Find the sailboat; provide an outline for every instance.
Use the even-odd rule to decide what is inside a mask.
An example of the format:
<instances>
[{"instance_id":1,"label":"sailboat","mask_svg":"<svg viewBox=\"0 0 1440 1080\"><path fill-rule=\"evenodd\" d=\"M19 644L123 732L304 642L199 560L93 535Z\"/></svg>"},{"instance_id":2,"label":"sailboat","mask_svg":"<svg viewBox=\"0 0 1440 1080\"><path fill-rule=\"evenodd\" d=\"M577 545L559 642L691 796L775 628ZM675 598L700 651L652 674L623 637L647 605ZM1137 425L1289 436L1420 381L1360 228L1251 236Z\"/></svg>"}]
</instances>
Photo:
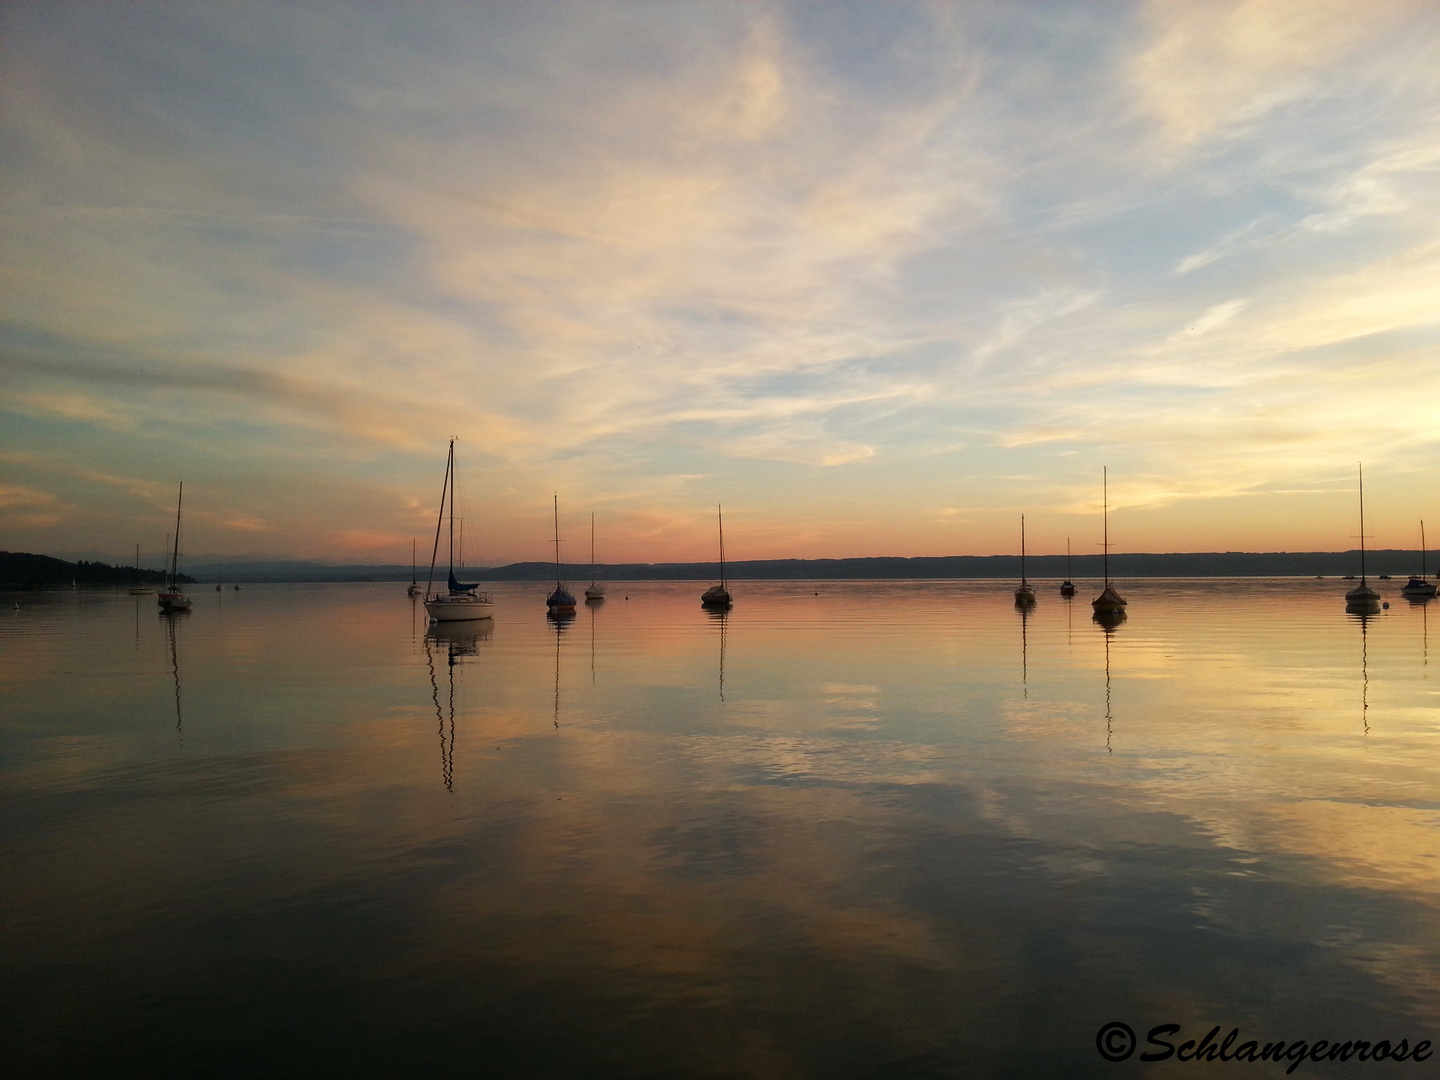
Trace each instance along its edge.
<instances>
[{"instance_id":1,"label":"sailboat","mask_svg":"<svg viewBox=\"0 0 1440 1080\"><path fill-rule=\"evenodd\" d=\"M1102 508L1104 589L1092 602L1092 607L1097 615L1115 616L1123 613L1128 603L1111 585L1108 574L1108 467L1102 470Z\"/></svg>"},{"instance_id":2,"label":"sailboat","mask_svg":"<svg viewBox=\"0 0 1440 1080\"><path fill-rule=\"evenodd\" d=\"M431 620L441 622L481 619L493 616L494 606L489 592L476 592L479 583L462 583L456 579L454 571L455 541L455 522L454 513L455 497L454 438L450 441L430 571L425 593L424 606ZM431 591L441 529L447 518L447 500L449 509L448 570L448 592Z\"/></svg>"},{"instance_id":3,"label":"sailboat","mask_svg":"<svg viewBox=\"0 0 1440 1080\"><path fill-rule=\"evenodd\" d=\"M546 604L549 614L556 616L574 615L576 611L576 598L565 589L561 579L560 542L558 535L558 493L553 498L555 559L556 563L556 588L547 598Z\"/></svg>"},{"instance_id":4,"label":"sailboat","mask_svg":"<svg viewBox=\"0 0 1440 1080\"><path fill-rule=\"evenodd\" d=\"M215 587L215 591L219 592L223 592L223 585L221 577L222 564L217 563L217 578Z\"/></svg>"},{"instance_id":5,"label":"sailboat","mask_svg":"<svg viewBox=\"0 0 1440 1080\"><path fill-rule=\"evenodd\" d=\"M416 571L416 540L412 536L412 580L407 590L407 595L413 597L421 594L422 590L418 586Z\"/></svg>"},{"instance_id":6,"label":"sailboat","mask_svg":"<svg viewBox=\"0 0 1440 1080\"><path fill-rule=\"evenodd\" d=\"M732 598L726 586L724 545L723 538L723 517L721 511L721 507L717 505L717 522L719 529L719 549L720 553L719 570L720 582L704 592L701 598L702 606L714 608L729 608L732 604Z\"/></svg>"},{"instance_id":7,"label":"sailboat","mask_svg":"<svg viewBox=\"0 0 1440 1080\"><path fill-rule=\"evenodd\" d=\"M1412 575L1406 585L1402 587L1401 593L1408 598L1417 599L1425 599L1435 597L1437 593L1437 585L1426 580L1425 565L1425 539L1423 519L1420 523L1421 543L1421 572L1418 577Z\"/></svg>"},{"instance_id":8,"label":"sailboat","mask_svg":"<svg viewBox=\"0 0 1440 1080\"><path fill-rule=\"evenodd\" d=\"M1036 599L1035 590L1027 581L1025 571L1025 538L1024 515L1021 514L1021 558L1020 562L1021 578L1021 585L1015 589L1015 603L1024 605L1033 604Z\"/></svg>"},{"instance_id":9,"label":"sailboat","mask_svg":"<svg viewBox=\"0 0 1440 1080\"><path fill-rule=\"evenodd\" d=\"M605 588L595 581L595 551L594 547L595 529L595 516L592 510L591 521L591 572L592 580L590 585L585 591L585 596L587 603L594 601L602 601L605 597Z\"/></svg>"},{"instance_id":10,"label":"sailboat","mask_svg":"<svg viewBox=\"0 0 1440 1080\"><path fill-rule=\"evenodd\" d=\"M1360 584L1355 588L1348 591L1345 596L1347 610L1354 612L1369 612L1378 608L1381 595L1375 590L1370 588L1366 580L1365 559L1365 546L1363 500L1363 464L1357 466L1359 478L1360 554L1360 567L1361 571Z\"/></svg>"},{"instance_id":11,"label":"sailboat","mask_svg":"<svg viewBox=\"0 0 1440 1080\"><path fill-rule=\"evenodd\" d=\"M1059 590L1062 597L1070 598L1074 596L1076 592L1076 588L1072 581L1071 568L1071 561L1070 538L1067 536L1067 574L1066 578L1061 585Z\"/></svg>"},{"instance_id":12,"label":"sailboat","mask_svg":"<svg viewBox=\"0 0 1440 1080\"><path fill-rule=\"evenodd\" d=\"M165 587L157 596L157 601L163 613L169 613L189 610L192 604L191 600L182 592L177 581L178 573L178 554L180 530L181 510L183 499L183 481L181 481L177 498L177 516L172 557Z\"/></svg>"},{"instance_id":13,"label":"sailboat","mask_svg":"<svg viewBox=\"0 0 1440 1080\"><path fill-rule=\"evenodd\" d=\"M140 554L139 544L137 543L136 548L135 561L134 565L135 569L135 581L133 586L129 589L129 594L134 596L147 595L153 592L154 590L143 584L140 577L140 568L139 564Z\"/></svg>"}]
</instances>

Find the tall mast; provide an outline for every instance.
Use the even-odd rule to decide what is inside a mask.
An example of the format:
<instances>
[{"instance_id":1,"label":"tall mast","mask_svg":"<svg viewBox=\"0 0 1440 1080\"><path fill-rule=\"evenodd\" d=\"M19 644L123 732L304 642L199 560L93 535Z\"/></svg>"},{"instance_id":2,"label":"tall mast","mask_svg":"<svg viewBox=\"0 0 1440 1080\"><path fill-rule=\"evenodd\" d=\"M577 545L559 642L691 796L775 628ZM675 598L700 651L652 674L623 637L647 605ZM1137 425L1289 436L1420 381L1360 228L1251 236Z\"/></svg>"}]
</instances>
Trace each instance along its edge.
<instances>
[{"instance_id":1,"label":"tall mast","mask_svg":"<svg viewBox=\"0 0 1440 1080\"><path fill-rule=\"evenodd\" d=\"M721 512L721 508L717 503L717 520L719 527L720 555L720 582L723 589L726 583L725 572L725 558L723 534L723 516Z\"/></svg>"},{"instance_id":2,"label":"tall mast","mask_svg":"<svg viewBox=\"0 0 1440 1080\"><path fill-rule=\"evenodd\" d=\"M1026 584L1025 563L1025 519L1023 513L1021 516L1021 551L1020 566L1021 570L1022 586Z\"/></svg>"},{"instance_id":3,"label":"tall mast","mask_svg":"<svg viewBox=\"0 0 1440 1080\"><path fill-rule=\"evenodd\" d=\"M560 542L558 535L558 493L554 493L553 498L555 559L556 563L556 584L557 590L562 588L561 575L560 550L559 546Z\"/></svg>"},{"instance_id":4,"label":"tall mast","mask_svg":"<svg viewBox=\"0 0 1440 1080\"><path fill-rule=\"evenodd\" d=\"M1108 572L1108 467L1102 467L1102 505L1103 567L1105 586L1109 587Z\"/></svg>"},{"instance_id":5,"label":"tall mast","mask_svg":"<svg viewBox=\"0 0 1440 1080\"><path fill-rule=\"evenodd\" d=\"M450 443L447 461L447 479L449 494L449 557L450 577L453 577L455 542L454 522L455 482L453 463L453 447L454 439Z\"/></svg>"},{"instance_id":6,"label":"tall mast","mask_svg":"<svg viewBox=\"0 0 1440 1080\"><path fill-rule=\"evenodd\" d=\"M453 451L454 437L450 441L444 480L442 486L442 495L437 518L437 524L434 541L432 547L432 557L425 596L429 600L434 577L434 571L438 555L438 543L444 521L447 496L450 492L451 470L453 463Z\"/></svg>"},{"instance_id":7,"label":"tall mast","mask_svg":"<svg viewBox=\"0 0 1440 1080\"><path fill-rule=\"evenodd\" d=\"M1067 572L1066 579L1067 581L1072 579L1071 568L1071 550L1070 539L1067 535Z\"/></svg>"},{"instance_id":8,"label":"tall mast","mask_svg":"<svg viewBox=\"0 0 1440 1080\"><path fill-rule=\"evenodd\" d=\"M1361 576L1361 582L1362 586L1366 584L1364 519L1363 498L1363 462L1357 465L1359 476L1359 507L1361 532L1360 536Z\"/></svg>"},{"instance_id":9,"label":"tall mast","mask_svg":"<svg viewBox=\"0 0 1440 1080\"><path fill-rule=\"evenodd\" d=\"M181 506L183 499L183 480L181 480L177 497L177 516L172 557L170 577L170 588L172 592L175 588L178 571L178 553L180 532Z\"/></svg>"},{"instance_id":10,"label":"tall mast","mask_svg":"<svg viewBox=\"0 0 1440 1080\"><path fill-rule=\"evenodd\" d=\"M592 510L591 519L591 542L590 546L592 587L595 585L595 549L594 545L595 539L595 514Z\"/></svg>"},{"instance_id":11,"label":"tall mast","mask_svg":"<svg viewBox=\"0 0 1440 1080\"><path fill-rule=\"evenodd\" d=\"M1421 537L1422 541L1421 548L1422 570L1421 578L1424 579L1426 566L1425 561L1425 547L1426 543L1425 538L1424 523L1421 519L1420 525ZM137 549L137 564L138 562L138 547Z\"/></svg>"}]
</instances>

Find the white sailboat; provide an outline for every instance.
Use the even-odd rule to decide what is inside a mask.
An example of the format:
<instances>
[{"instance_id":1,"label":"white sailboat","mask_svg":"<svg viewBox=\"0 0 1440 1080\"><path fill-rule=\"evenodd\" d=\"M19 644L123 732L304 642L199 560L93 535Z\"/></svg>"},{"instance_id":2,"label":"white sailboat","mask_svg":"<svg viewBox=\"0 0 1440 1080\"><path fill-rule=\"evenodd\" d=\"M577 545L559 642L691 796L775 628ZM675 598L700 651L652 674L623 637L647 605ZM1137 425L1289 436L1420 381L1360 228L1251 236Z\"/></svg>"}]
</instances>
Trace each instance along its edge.
<instances>
[{"instance_id":1,"label":"white sailboat","mask_svg":"<svg viewBox=\"0 0 1440 1080\"><path fill-rule=\"evenodd\" d=\"M599 601L605 599L605 590L603 586L598 584L595 579L595 516L592 510L591 519L591 530L590 559L592 580L590 585L585 591L586 602Z\"/></svg>"},{"instance_id":2,"label":"white sailboat","mask_svg":"<svg viewBox=\"0 0 1440 1080\"><path fill-rule=\"evenodd\" d=\"M723 535L723 517L721 511L721 507L717 505L717 522L719 530L719 573L720 581L702 594L702 606L713 608L729 608L732 604L732 598L727 587L725 571L725 557Z\"/></svg>"},{"instance_id":3,"label":"white sailboat","mask_svg":"<svg viewBox=\"0 0 1440 1080\"><path fill-rule=\"evenodd\" d=\"M157 601L163 614L189 610L193 603L182 591L177 580L178 574L178 553L180 532L181 510L183 499L183 482L181 480L177 497L177 516L172 556L165 588L157 595Z\"/></svg>"},{"instance_id":4,"label":"white sailboat","mask_svg":"<svg viewBox=\"0 0 1440 1080\"><path fill-rule=\"evenodd\" d=\"M1036 599L1035 589L1028 582L1025 571L1025 528L1024 515L1021 514L1021 536L1020 559L1021 583L1016 589L1014 594L1016 603L1024 605L1033 604Z\"/></svg>"},{"instance_id":5,"label":"white sailboat","mask_svg":"<svg viewBox=\"0 0 1440 1080\"><path fill-rule=\"evenodd\" d=\"M1359 585L1345 594L1347 611L1366 613L1378 610L1381 595L1375 590L1369 587L1366 579L1363 498L1363 464L1357 466L1359 479L1360 550L1361 577Z\"/></svg>"},{"instance_id":6,"label":"white sailboat","mask_svg":"<svg viewBox=\"0 0 1440 1080\"><path fill-rule=\"evenodd\" d=\"M424 606L432 621L441 622L481 619L493 616L494 605L489 592L477 592L478 583L468 584L458 581L454 574L455 532L454 506L455 499L454 438L450 442L430 571L425 593ZM431 591L441 529L447 519L447 502L449 527L448 554L448 592Z\"/></svg>"},{"instance_id":7,"label":"white sailboat","mask_svg":"<svg viewBox=\"0 0 1440 1080\"><path fill-rule=\"evenodd\" d=\"M558 494L554 494L553 499L555 559L556 565L556 588L548 597L546 602L548 613L553 616L573 616L576 612L576 598L565 589L561 578L560 539L558 535Z\"/></svg>"},{"instance_id":8,"label":"white sailboat","mask_svg":"<svg viewBox=\"0 0 1440 1080\"><path fill-rule=\"evenodd\" d=\"M1102 469L1102 510L1104 589L1092 602L1092 607L1097 615L1114 617L1124 613L1127 602L1110 583L1108 572L1108 466Z\"/></svg>"}]
</instances>

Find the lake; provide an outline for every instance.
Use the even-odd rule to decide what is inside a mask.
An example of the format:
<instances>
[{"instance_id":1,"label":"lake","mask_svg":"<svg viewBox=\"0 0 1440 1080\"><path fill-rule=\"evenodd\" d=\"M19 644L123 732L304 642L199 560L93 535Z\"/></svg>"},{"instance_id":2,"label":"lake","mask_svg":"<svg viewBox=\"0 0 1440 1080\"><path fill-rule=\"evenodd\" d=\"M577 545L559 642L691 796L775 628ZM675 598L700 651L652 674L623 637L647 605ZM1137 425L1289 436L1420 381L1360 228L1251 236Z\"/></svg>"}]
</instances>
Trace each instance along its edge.
<instances>
[{"instance_id":1,"label":"lake","mask_svg":"<svg viewBox=\"0 0 1440 1080\"><path fill-rule=\"evenodd\" d=\"M1341 580L1122 581L1130 615L1110 632L1091 620L1092 581L1069 603L1046 581L1031 612L1017 611L1007 581L734 582L735 608L724 618L699 608L700 582L607 583L609 599L561 625L546 618L544 582L497 585L495 619L432 629L402 584L193 586L193 612L160 617L154 599L98 590L7 594L0 615L0 812L3 1036L9 1076L366 1077L370 1076L838 1078L1207 1075L1434 1076L1436 1062L1329 1060L1318 1041L1404 1053L1440 1036L1440 663L1429 662L1428 607L1401 600L1397 582L1378 582L1391 608L1367 619L1345 614ZM1306 1044L1304 1064L1141 1062L1220 1028L1210 1043Z\"/></svg>"}]
</instances>

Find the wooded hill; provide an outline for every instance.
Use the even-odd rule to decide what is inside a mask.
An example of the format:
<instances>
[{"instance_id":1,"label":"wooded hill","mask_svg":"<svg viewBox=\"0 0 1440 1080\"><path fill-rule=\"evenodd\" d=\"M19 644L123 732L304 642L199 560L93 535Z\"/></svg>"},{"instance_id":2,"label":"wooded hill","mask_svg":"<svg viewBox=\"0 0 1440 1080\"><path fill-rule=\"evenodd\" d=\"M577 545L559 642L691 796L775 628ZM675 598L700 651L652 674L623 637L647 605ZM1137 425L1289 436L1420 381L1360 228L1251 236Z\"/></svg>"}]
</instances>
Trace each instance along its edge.
<instances>
[{"instance_id":1,"label":"wooded hill","mask_svg":"<svg viewBox=\"0 0 1440 1080\"><path fill-rule=\"evenodd\" d=\"M12 587L28 587L52 585L133 585L139 583L150 586L163 585L166 577L164 571L138 570L133 567L120 567L98 562L69 562L48 556L25 553L0 552L0 583ZM193 583L194 579L181 573L177 579L182 583Z\"/></svg>"}]
</instances>

